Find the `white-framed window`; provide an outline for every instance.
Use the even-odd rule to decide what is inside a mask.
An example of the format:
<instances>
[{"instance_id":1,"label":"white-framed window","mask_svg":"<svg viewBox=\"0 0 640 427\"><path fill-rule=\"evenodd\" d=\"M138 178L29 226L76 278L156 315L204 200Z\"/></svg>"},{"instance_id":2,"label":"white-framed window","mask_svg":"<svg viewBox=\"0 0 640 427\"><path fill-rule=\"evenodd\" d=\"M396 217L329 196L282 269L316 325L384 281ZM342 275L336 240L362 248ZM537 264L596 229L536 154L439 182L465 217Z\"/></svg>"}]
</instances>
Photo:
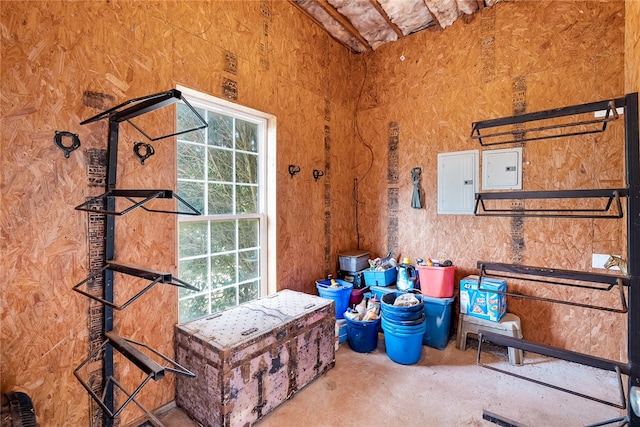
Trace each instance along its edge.
<instances>
[{"instance_id":1,"label":"white-framed window","mask_svg":"<svg viewBox=\"0 0 640 427\"><path fill-rule=\"evenodd\" d=\"M178 215L178 278L198 288L198 292L179 288L179 321L183 322L204 316L263 296L267 289L267 137L268 121L265 114L253 114L248 109L231 107L228 102L207 95L182 91L186 99L208 123L208 128L177 136L177 194L201 212L201 216ZM193 114L185 104L177 104L176 113L177 129L185 128Z\"/></svg>"}]
</instances>

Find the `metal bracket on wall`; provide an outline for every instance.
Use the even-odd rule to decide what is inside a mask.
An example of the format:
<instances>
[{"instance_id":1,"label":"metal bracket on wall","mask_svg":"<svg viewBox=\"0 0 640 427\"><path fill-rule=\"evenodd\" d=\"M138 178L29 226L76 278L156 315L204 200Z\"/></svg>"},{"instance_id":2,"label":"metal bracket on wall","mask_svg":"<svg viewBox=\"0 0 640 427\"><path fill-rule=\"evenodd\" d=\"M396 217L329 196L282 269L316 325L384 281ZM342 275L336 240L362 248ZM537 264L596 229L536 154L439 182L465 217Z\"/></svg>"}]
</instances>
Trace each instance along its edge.
<instances>
[{"instance_id":1,"label":"metal bracket on wall","mask_svg":"<svg viewBox=\"0 0 640 427\"><path fill-rule=\"evenodd\" d=\"M64 152L65 158L69 158L71 152L72 152L79 148L81 144L78 135L70 132L64 131L56 131L54 137L54 144ZM64 138L68 138L72 141L70 145L64 145L63 140Z\"/></svg>"},{"instance_id":2,"label":"metal bracket on wall","mask_svg":"<svg viewBox=\"0 0 640 427\"><path fill-rule=\"evenodd\" d=\"M577 396L621 409L627 408L625 395L622 378L622 374L629 375L629 366L619 362L588 355L568 350L532 342L520 338L516 338L482 330L478 330L478 337L477 364L483 367L521 379L545 386ZM521 375L483 363L481 361L482 346L483 342L490 342L500 346L511 347L534 353L604 370L615 372L618 380L620 403L608 401L597 397L569 389Z\"/></svg>"},{"instance_id":3,"label":"metal bracket on wall","mask_svg":"<svg viewBox=\"0 0 640 427\"><path fill-rule=\"evenodd\" d=\"M140 160L141 165L144 165L145 160L156 153L152 145L148 143L137 142L134 144L133 151L134 153ZM144 152L140 152L142 148L144 148Z\"/></svg>"},{"instance_id":4,"label":"metal bracket on wall","mask_svg":"<svg viewBox=\"0 0 640 427\"><path fill-rule=\"evenodd\" d=\"M133 402L149 417L159 425L163 425L156 417L136 400L136 396L151 379L157 381L163 379L166 372L170 372L193 378L195 374L171 359L154 349L142 343L121 337L114 332L106 332L102 346L97 349L74 370L74 375L94 400L111 419L117 418L129 404ZM134 364L148 376L137 387L134 392L129 392L112 376L106 378L103 386L103 390L115 386L128 397L118 409L111 409L104 401L104 392L102 397L98 396L89 383L81 375L82 368L104 351L108 347L113 348ZM141 350L143 349L168 365L162 365Z\"/></svg>"},{"instance_id":5,"label":"metal bracket on wall","mask_svg":"<svg viewBox=\"0 0 640 427\"><path fill-rule=\"evenodd\" d=\"M208 126L207 122L187 100L183 97L181 92L175 89L168 91L129 100L96 115L79 123L82 125L108 118L110 122L118 123L126 121L130 124L149 140L154 141L191 132L205 128ZM131 121L133 119L139 116L169 105L177 102L181 102L190 109L194 117L192 121L194 126L168 134L160 136L152 137L140 127Z\"/></svg>"},{"instance_id":6,"label":"metal bracket on wall","mask_svg":"<svg viewBox=\"0 0 640 427\"><path fill-rule=\"evenodd\" d=\"M629 277L605 274L556 269L497 263L487 263L479 260L476 265L479 270L478 283L478 290L514 297L546 302L550 302L579 307L618 313L626 313L628 308L623 287L629 286ZM540 297L533 295L495 290L482 287L482 277L491 277L562 286L600 291L610 291L616 286L620 299L620 304L619 308L580 303L571 301ZM487 270L510 274L493 273L489 274ZM540 277L546 277L551 279L547 280Z\"/></svg>"},{"instance_id":7,"label":"metal bracket on wall","mask_svg":"<svg viewBox=\"0 0 640 427\"><path fill-rule=\"evenodd\" d=\"M479 216L537 217L606 219L618 219L623 217L623 210L620 197L628 197L628 189L586 189L584 190L527 191L513 192L476 193L475 198L474 215ZM525 209L503 208L496 207L488 208L485 203L486 200L534 200L562 199L605 199L606 203L601 207L583 208L574 207L566 208L555 208L551 207L541 208L529 208ZM612 206L616 208L616 212L606 215L604 214L612 210Z\"/></svg>"},{"instance_id":8,"label":"metal bracket on wall","mask_svg":"<svg viewBox=\"0 0 640 427\"><path fill-rule=\"evenodd\" d=\"M487 146L525 142L530 141L581 135L604 132L608 122L617 120L619 116L616 109L618 105L615 100L597 102L545 111L476 122L472 123L470 138L478 140L481 146ZM587 119L574 121L566 123L558 122L562 118L584 114L595 113L593 112L605 110L604 118L600 119ZM517 127L517 129L499 130L507 126L516 125L523 126L527 123L541 123L538 127L527 128ZM482 129L497 129L492 133L481 135ZM486 139L497 138L495 142L486 142ZM602 127L586 128L591 125L600 125ZM563 132L548 132L559 129Z\"/></svg>"},{"instance_id":9,"label":"metal bracket on wall","mask_svg":"<svg viewBox=\"0 0 640 427\"><path fill-rule=\"evenodd\" d=\"M144 211L152 212L185 215L201 215L201 212L171 190L112 190L91 199L75 207L76 210L120 216L125 214L136 208L141 207ZM156 198L165 199L175 198L183 204L190 210L187 211L173 211L150 209L143 205ZM95 202L109 197L122 197L134 204L120 211L114 210L110 210L98 209ZM136 198L144 200L139 201L135 200Z\"/></svg>"},{"instance_id":10,"label":"metal bracket on wall","mask_svg":"<svg viewBox=\"0 0 640 427\"><path fill-rule=\"evenodd\" d=\"M296 174L300 172L301 169L300 166L295 165L293 164L289 164L288 169L288 171L291 177L293 178Z\"/></svg>"},{"instance_id":11,"label":"metal bracket on wall","mask_svg":"<svg viewBox=\"0 0 640 427\"><path fill-rule=\"evenodd\" d=\"M73 290L92 299L102 303L117 310L123 310L132 303L159 283L167 284L198 292L200 289L172 276L170 273L165 273L137 267L118 264L113 262L109 262L100 270L91 275L74 286ZM82 289L81 286L93 279L102 274L106 270L121 273L149 280L152 282L121 305L117 305L112 302L91 293Z\"/></svg>"}]
</instances>

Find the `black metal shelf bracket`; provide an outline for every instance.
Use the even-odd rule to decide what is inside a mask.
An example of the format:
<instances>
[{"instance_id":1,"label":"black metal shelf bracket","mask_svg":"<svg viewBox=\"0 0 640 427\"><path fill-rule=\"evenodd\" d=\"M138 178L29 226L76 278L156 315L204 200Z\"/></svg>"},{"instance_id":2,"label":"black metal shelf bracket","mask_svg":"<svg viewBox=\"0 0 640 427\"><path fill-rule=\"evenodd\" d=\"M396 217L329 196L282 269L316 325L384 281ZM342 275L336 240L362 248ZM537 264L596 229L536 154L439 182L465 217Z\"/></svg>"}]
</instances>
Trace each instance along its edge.
<instances>
[{"instance_id":1,"label":"black metal shelf bracket","mask_svg":"<svg viewBox=\"0 0 640 427\"><path fill-rule=\"evenodd\" d=\"M607 123L618 119L617 107L624 105L624 98L607 101L603 101L556 109L476 122L472 123L470 138L478 140L481 146L487 146L518 143L539 140L605 132ZM545 120L561 119L582 114L594 113L597 111L604 111L603 117L591 119L574 121L563 123L555 123L545 124ZM539 126L530 128L521 128L526 123L539 123ZM506 131L505 127L514 125L520 125ZM562 129L562 133L549 133L557 129ZM480 130L487 130L492 132L482 135Z\"/></svg>"},{"instance_id":2,"label":"black metal shelf bracket","mask_svg":"<svg viewBox=\"0 0 640 427\"><path fill-rule=\"evenodd\" d=\"M585 308L618 313L628 313L628 308L624 288L629 286L629 278L625 276L617 276L606 274L575 271L498 263L490 263L478 260L477 267L479 269L478 290L501 294L506 296L567 305ZM503 279L508 279L562 286L608 292L615 287L618 291L620 299L620 307L610 307L535 296L526 294L482 288L482 277L491 277ZM556 279L575 281L573 283L563 282Z\"/></svg>"},{"instance_id":3,"label":"black metal shelf bracket","mask_svg":"<svg viewBox=\"0 0 640 427\"><path fill-rule=\"evenodd\" d=\"M489 331L479 330L478 337L477 364L483 367L521 379L545 386L577 396L621 409L627 409L627 403L623 385L622 374L629 375L629 366L619 362L542 344L530 342L520 338L516 338L494 333ZM517 348L526 351L575 363L603 370L611 371L616 373L618 381L620 402L613 402L565 388L556 385L531 378L487 364L482 363L481 359L482 347L482 342L489 342L503 346Z\"/></svg>"},{"instance_id":4,"label":"black metal shelf bracket","mask_svg":"<svg viewBox=\"0 0 640 427\"><path fill-rule=\"evenodd\" d=\"M535 217L576 218L599 219L618 219L623 217L623 210L620 198L627 197L629 193L627 189L587 189L583 190L528 191L508 192L475 193L474 215L479 216ZM536 209L526 208L489 208L484 201L491 200L530 200L532 199L602 199L606 201L603 206L591 208L540 208Z\"/></svg>"},{"instance_id":5,"label":"black metal shelf bracket","mask_svg":"<svg viewBox=\"0 0 640 427\"><path fill-rule=\"evenodd\" d=\"M136 400L136 396L150 380L158 381L164 378L166 372L182 375L194 378L195 374L171 359L154 349L142 343L121 337L116 333L112 331L105 333L105 339L102 346L98 348L74 370L74 375L94 400L111 419L115 419L130 403L134 403L158 424L162 425L156 417ZM108 377L103 384L103 390L115 386L128 397L119 408L112 410L105 402L104 391L101 397L95 392L87 380L82 377L81 372L82 368L104 351L108 347L116 350L135 365L147 375L133 392L128 391L112 376ZM156 356L167 365L162 365L145 353L142 349Z\"/></svg>"},{"instance_id":6,"label":"black metal shelf bracket","mask_svg":"<svg viewBox=\"0 0 640 427\"><path fill-rule=\"evenodd\" d=\"M194 207L176 193L171 190L111 190L101 195L94 197L75 207L76 210L111 215L121 216L139 207L148 212L184 215L201 215L201 212ZM184 205L189 210L181 211L172 211L146 208L145 204L155 199L170 199L174 198ZM96 202L102 201L110 197L115 198L119 197L127 200L133 204L120 211L108 209L101 209L97 208L98 204Z\"/></svg>"},{"instance_id":7,"label":"black metal shelf bracket","mask_svg":"<svg viewBox=\"0 0 640 427\"><path fill-rule=\"evenodd\" d=\"M154 141L187 133L206 128L208 124L192 105L183 97L181 92L177 89L173 89L168 91L142 97L129 100L109 109L79 123L82 125L108 118L110 122L120 123L126 121L130 124L148 139ZM198 125L169 134L161 136L152 137L133 122L131 120L139 116L169 105L177 102L182 102L191 110Z\"/></svg>"},{"instance_id":8,"label":"black metal shelf bracket","mask_svg":"<svg viewBox=\"0 0 640 427\"><path fill-rule=\"evenodd\" d=\"M137 267L124 265L113 262L109 262L101 269L92 274L74 286L73 290L92 299L117 310L123 310L159 283L167 284L194 291L200 291L197 287L191 285L175 277L171 274ZM87 290L82 289L83 285L101 275L107 270L111 272L116 272L138 277L152 282L138 292L121 305L118 305Z\"/></svg>"}]
</instances>

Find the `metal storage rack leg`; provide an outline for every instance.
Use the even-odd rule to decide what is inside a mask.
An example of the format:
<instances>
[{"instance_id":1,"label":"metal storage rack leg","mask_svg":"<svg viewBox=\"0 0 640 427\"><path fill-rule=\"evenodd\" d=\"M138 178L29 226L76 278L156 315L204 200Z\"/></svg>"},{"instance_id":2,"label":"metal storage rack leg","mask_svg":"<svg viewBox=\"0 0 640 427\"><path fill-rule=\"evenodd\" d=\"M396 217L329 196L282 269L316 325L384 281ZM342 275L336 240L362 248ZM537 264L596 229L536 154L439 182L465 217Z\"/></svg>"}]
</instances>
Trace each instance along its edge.
<instances>
[{"instance_id":1,"label":"metal storage rack leg","mask_svg":"<svg viewBox=\"0 0 640 427\"><path fill-rule=\"evenodd\" d=\"M103 426L112 427L115 420L130 403L136 404L155 425L163 425L152 413L141 405L136 398L144 386L151 380L158 381L168 372L193 378L194 374L171 359L143 343L119 336L114 329L114 310L123 310L159 283L167 284L193 290L198 289L164 272L160 272L136 266L125 265L115 261L115 219L139 207L144 211L191 215L200 215L199 211L171 190L133 190L116 188L118 155L119 125L125 121L129 123L146 137L153 141L205 128L208 124L183 97L179 90L169 91L129 100L80 123L82 125L104 119L108 120L108 135L106 192L77 206L77 210L104 214L105 228L104 267L74 286L73 290L102 304L104 308L102 345L91 354L75 369L74 374L103 412ZM182 101L193 113L193 126L171 134L152 138L130 119ZM128 391L116 378L114 370L114 351L119 353L147 375L133 392ZM114 279L117 273L150 281L150 283L121 305L114 303ZM87 363L101 357L102 363L101 393L97 393L82 373ZM176 199L183 210L161 210L148 208L148 203L156 199ZM85 287L98 275L102 275L104 285L100 296ZM131 205L118 211L115 204L118 198ZM122 404L118 404L116 397L117 391L127 397Z\"/></svg>"},{"instance_id":2,"label":"metal storage rack leg","mask_svg":"<svg viewBox=\"0 0 640 427\"><path fill-rule=\"evenodd\" d=\"M619 292L620 304L612 307L599 304L580 304L519 293L503 293L512 297L533 299L619 313L627 315L628 329L627 345L628 361L624 363L487 332L479 334L478 364L484 366L480 360L483 340L617 373L620 384L620 403L600 399L506 372L511 375L626 410L626 416L600 422L592 426L619 425L640 426L640 157L638 119L638 93L631 93L621 98L472 123L471 138L477 139L482 146L507 144L604 132L608 123L619 118L617 108L624 108L624 121L626 188L617 189L476 193L475 215L482 216L593 218L619 219L625 217L620 197L626 197L627 243L628 274L619 276L479 261L477 266L480 271L479 284L483 275L537 282L549 285L571 286L593 290ZM592 208L538 207L531 209L513 209L504 206L503 200L529 200L582 199L603 199L602 206ZM485 411L484 419L505 426L518 426L516 422ZM604 117L583 119L586 115L597 111L604 111ZM622 380L622 374L628 376L627 388L629 396L625 396ZM624 294L624 288L628 289L628 304ZM515 131L507 127L519 125ZM527 124L531 127L522 129Z\"/></svg>"}]
</instances>

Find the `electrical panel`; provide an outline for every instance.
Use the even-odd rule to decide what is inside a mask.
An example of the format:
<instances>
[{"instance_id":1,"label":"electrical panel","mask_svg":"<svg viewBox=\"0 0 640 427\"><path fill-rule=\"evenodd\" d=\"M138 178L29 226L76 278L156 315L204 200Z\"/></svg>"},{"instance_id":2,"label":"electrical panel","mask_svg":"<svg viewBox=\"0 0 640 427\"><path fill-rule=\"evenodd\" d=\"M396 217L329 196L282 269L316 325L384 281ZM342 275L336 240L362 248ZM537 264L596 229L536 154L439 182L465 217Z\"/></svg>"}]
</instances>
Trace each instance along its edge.
<instances>
[{"instance_id":1,"label":"electrical panel","mask_svg":"<svg viewBox=\"0 0 640 427\"><path fill-rule=\"evenodd\" d=\"M522 147L515 148L486 150L482 151L482 190L511 190L522 189Z\"/></svg>"},{"instance_id":2,"label":"electrical panel","mask_svg":"<svg viewBox=\"0 0 640 427\"><path fill-rule=\"evenodd\" d=\"M478 190L479 168L479 150L470 150L464 151L438 154L438 201L437 214L473 214L474 210L475 194Z\"/></svg>"}]
</instances>

